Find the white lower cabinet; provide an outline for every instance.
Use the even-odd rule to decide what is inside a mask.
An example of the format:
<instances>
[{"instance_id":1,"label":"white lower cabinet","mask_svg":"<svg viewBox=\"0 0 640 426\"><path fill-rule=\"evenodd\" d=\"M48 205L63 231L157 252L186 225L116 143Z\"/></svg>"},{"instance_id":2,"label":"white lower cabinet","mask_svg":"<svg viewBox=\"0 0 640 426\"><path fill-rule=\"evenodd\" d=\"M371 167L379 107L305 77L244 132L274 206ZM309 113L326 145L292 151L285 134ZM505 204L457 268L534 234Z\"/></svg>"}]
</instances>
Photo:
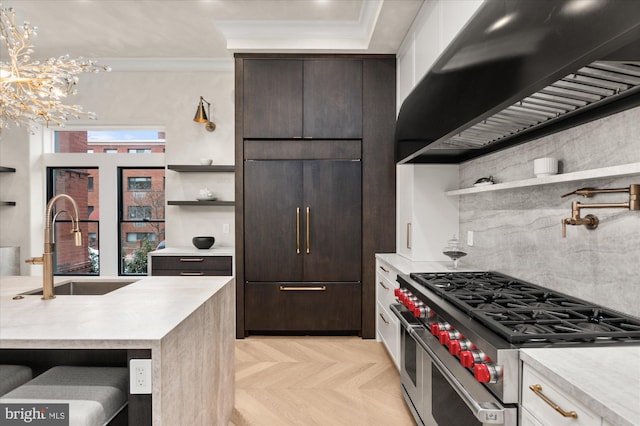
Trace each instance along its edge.
<instances>
[{"instance_id":1,"label":"white lower cabinet","mask_svg":"<svg viewBox=\"0 0 640 426\"><path fill-rule=\"evenodd\" d=\"M564 425L583 426L603 426L603 418L597 414L561 389L550 380L539 373L529 365L523 363L523 375L521 421L522 426L542 426L549 425L560 426ZM560 411L567 413L575 412L576 417L565 417ZM532 391L531 386L535 387L537 392ZM557 411L551 404L555 405L558 409Z\"/></svg>"},{"instance_id":2,"label":"white lower cabinet","mask_svg":"<svg viewBox=\"0 0 640 426\"><path fill-rule=\"evenodd\" d=\"M396 302L394 294L394 290L399 287L396 277L399 272L387 263L378 259L376 261L376 339L384 344L395 364L397 369L400 370L400 324L395 315L390 312L389 307L391 304Z\"/></svg>"}]
</instances>

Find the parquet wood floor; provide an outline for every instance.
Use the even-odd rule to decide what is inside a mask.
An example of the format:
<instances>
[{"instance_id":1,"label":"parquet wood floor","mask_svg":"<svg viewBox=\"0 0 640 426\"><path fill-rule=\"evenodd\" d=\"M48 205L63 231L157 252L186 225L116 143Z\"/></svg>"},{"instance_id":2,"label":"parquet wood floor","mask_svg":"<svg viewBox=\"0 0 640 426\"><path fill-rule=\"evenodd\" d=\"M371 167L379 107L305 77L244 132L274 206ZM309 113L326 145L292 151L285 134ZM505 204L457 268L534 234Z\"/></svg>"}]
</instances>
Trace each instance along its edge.
<instances>
[{"instance_id":1,"label":"parquet wood floor","mask_svg":"<svg viewBox=\"0 0 640 426\"><path fill-rule=\"evenodd\" d=\"M230 426L401 426L415 424L401 394L399 387L399 374L381 343L356 337L251 337L236 341L236 384L235 407Z\"/></svg>"}]
</instances>

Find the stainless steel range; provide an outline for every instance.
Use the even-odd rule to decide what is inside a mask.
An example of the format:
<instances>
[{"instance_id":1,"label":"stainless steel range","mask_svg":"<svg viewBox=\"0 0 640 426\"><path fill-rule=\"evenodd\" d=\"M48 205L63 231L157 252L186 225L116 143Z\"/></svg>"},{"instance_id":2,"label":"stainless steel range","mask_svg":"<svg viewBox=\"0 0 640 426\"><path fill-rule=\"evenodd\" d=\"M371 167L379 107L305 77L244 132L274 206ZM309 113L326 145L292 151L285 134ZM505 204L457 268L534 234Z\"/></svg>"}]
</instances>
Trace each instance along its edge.
<instances>
[{"instance_id":1,"label":"stainless steel range","mask_svg":"<svg viewBox=\"0 0 640 426\"><path fill-rule=\"evenodd\" d=\"M401 382L404 396L418 424L431 425L477 425L492 424L517 425L520 382L519 348L528 347L574 347L579 346L640 344L640 319L495 272L447 272L443 273L418 273L397 276L401 287L396 290L397 303L390 307L402 324Z\"/></svg>"}]
</instances>

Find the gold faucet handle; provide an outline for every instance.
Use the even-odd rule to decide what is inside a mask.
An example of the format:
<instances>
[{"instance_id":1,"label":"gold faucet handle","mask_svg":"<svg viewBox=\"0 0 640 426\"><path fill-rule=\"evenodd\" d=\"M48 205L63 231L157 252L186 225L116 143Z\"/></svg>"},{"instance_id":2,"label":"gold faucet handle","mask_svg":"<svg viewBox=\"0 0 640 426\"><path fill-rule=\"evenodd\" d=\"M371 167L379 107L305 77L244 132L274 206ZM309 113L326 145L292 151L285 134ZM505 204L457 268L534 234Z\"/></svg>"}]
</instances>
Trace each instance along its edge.
<instances>
[{"instance_id":1,"label":"gold faucet handle","mask_svg":"<svg viewBox=\"0 0 640 426\"><path fill-rule=\"evenodd\" d=\"M593 188L581 188L572 192L562 195L561 198L564 198L573 195L578 195L582 196L586 198L593 196L594 191L597 189Z\"/></svg>"},{"instance_id":2,"label":"gold faucet handle","mask_svg":"<svg viewBox=\"0 0 640 426\"><path fill-rule=\"evenodd\" d=\"M40 257L35 257L29 258L25 260L25 263L36 265L40 265L44 263L44 260L42 256Z\"/></svg>"}]
</instances>

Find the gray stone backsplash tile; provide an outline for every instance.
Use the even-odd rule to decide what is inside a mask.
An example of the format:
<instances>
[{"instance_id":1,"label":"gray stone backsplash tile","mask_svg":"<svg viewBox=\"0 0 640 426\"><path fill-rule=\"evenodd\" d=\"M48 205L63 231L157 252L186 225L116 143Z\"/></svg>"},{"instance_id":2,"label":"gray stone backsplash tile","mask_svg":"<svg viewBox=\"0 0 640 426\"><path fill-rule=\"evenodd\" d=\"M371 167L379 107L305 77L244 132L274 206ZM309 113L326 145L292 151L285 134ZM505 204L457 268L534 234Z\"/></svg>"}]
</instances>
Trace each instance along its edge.
<instances>
[{"instance_id":1,"label":"gray stone backsplash tile","mask_svg":"<svg viewBox=\"0 0 640 426\"><path fill-rule=\"evenodd\" d=\"M619 178L606 178L581 182L573 182L482 193L460 196L460 226L461 240L466 241L466 231L474 231L474 247L468 247L467 261L481 268L498 271L617 310L640 317L640 213L621 209L584 209L582 215L595 214L600 220L599 228L591 231L582 226L568 226L566 239L561 238L561 219L571 216L571 201L578 200L583 203L628 202L628 194L600 194L588 199L574 196L561 199L561 195L582 187L614 188L640 182L639 175ZM564 173L636 162L640 162L640 108L635 108L597 121L462 164L460 171L460 187L470 187L479 177L492 175L500 182L533 178L533 159L545 156L553 156L561 160Z\"/></svg>"}]
</instances>

